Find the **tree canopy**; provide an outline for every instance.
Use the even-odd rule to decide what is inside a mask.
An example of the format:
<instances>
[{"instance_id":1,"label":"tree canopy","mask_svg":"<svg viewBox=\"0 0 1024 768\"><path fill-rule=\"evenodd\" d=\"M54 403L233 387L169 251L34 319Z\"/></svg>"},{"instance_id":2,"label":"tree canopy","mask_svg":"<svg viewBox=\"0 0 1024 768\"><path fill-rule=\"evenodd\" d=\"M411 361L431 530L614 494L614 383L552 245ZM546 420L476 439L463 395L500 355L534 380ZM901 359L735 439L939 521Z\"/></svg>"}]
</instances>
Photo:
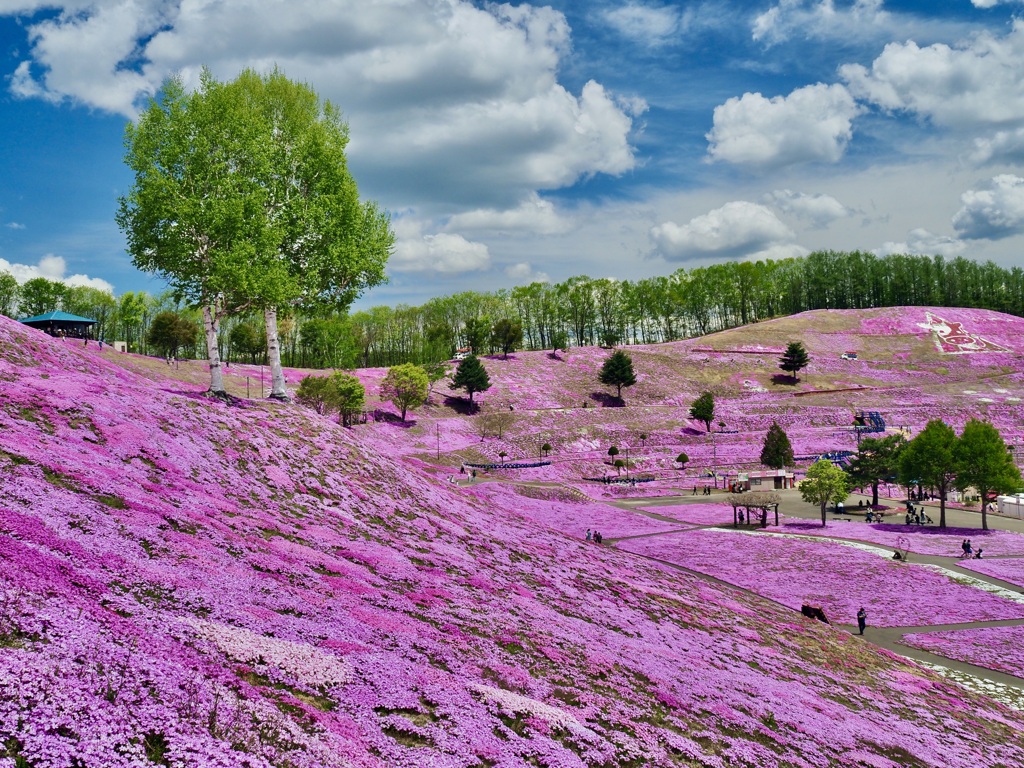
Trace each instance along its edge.
<instances>
[{"instance_id":1,"label":"tree canopy","mask_svg":"<svg viewBox=\"0 0 1024 768\"><path fill-rule=\"evenodd\" d=\"M847 470L853 484L858 486L870 485L872 489L872 506L879 505L879 486L881 482L897 478L899 457L907 441L902 434L892 434L881 438L865 437L860 440L857 452L851 460Z\"/></svg>"},{"instance_id":2,"label":"tree canopy","mask_svg":"<svg viewBox=\"0 0 1024 768\"><path fill-rule=\"evenodd\" d=\"M788 373L798 382L797 373L809 364L810 358L804 346L801 342L791 342L787 345L787 349L779 359L779 368Z\"/></svg>"},{"instance_id":3,"label":"tree canopy","mask_svg":"<svg viewBox=\"0 0 1024 768\"><path fill-rule=\"evenodd\" d=\"M939 419L933 419L927 423L926 427L905 446L898 459L898 477L901 484L909 486L917 485L926 488L934 489L940 497L940 528L946 528L945 512L947 492L952 488L957 474L956 460L954 453L957 442L957 437L953 429Z\"/></svg>"},{"instance_id":4,"label":"tree canopy","mask_svg":"<svg viewBox=\"0 0 1024 768\"><path fill-rule=\"evenodd\" d=\"M773 469L781 469L785 467L794 465L794 455L792 446L787 434L774 420L766 433L760 457L761 464Z\"/></svg>"},{"instance_id":5,"label":"tree canopy","mask_svg":"<svg viewBox=\"0 0 1024 768\"><path fill-rule=\"evenodd\" d=\"M605 386L617 386L617 397L621 399L621 389L636 384L636 378L631 357L621 350L615 350L603 364L598 380Z\"/></svg>"},{"instance_id":6,"label":"tree canopy","mask_svg":"<svg viewBox=\"0 0 1024 768\"><path fill-rule=\"evenodd\" d=\"M365 288L384 281L384 265L394 242L388 219L374 204L362 204L344 158L349 133L336 108L320 100L309 87L292 82L276 70L266 76L246 69L232 83L220 83L205 69L198 90L188 95L179 79L167 81L156 100L126 130L126 162L136 176L130 192L121 199L117 220L127 237L129 251L137 268L163 276L179 296L203 309L211 376L210 392L224 394L216 339L222 317L251 308L264 311L269 359L273 373L272 397L286 398L277 337L277 312L280 307L309 306L344 308Z\"/></svg>"},{"instance_id":7,"label":"tree canopy","mask_svg":"<svg viewBox=\"0 0 1024 768\"><path fill-rule=\"evenodd\" d=\"M708 432L711 432L711 424L714 419L715 409L715 401L713 393L706 391L697 397L692 404L689 411L690 417L695 419L704 423Z\"/></svg>"},{"instance_id":8,"label":"tree canopy","mask_svg":"<svg viewBox=\"0 0 1024 768\"><path fill-rule=\"evenodd\" d=\"M807 470L806 476L799 486L801 498L806 502L820 505L822 527L826 526L826 508L828 504L837 504L845 500L849 494L849 480L847 474L828 460L820 459Z\"/></svg>"},{"instance_id":9,"label":"tree canopy","mask_svg":"<svg viewBox=\"0 0 1024 768\"><path fill-rule=\"evenodd\" d=\"M401 420L405 422L408 409L417 407L425 402L428 394L429 382L427 372L420 366L410 363L405 363L390 368L380 386L380 397L396 405L401 410Z\"/></svg>"},{"instance_id":10,"label":"tree canopy","mask_svg":"<svg viewBox=\"0 0 1024 768\"><path fill-rule=\"evenodd\" d=\"M953 457L956 467L956 487L962 491L972 487L979 493L983 529L988 530L987 519L987 505L992 494L1015 492L1021 488L1021 474L999 432L991 423L971 418L966 424L953 450Z\"/></svg>"},{"instance_id":11,"label":"tree canopy","mask_svg":"<svg viewBox=\"0 0 1024 768\"><path fill-rule=\"evenodd\" d=\"M179 349L195 345L199 338L200 330L196 323L175 312L165 311L156 315L151 322L147 335L147 342L165 355L177 357Z\"/></svg>"},{"instance_id":12,"label":"tree canopy","mask_svg":"<svg viewBox=\"0 0 1024 768\"><path fill-rule=\"evenodd\" d=\"M472 407L474 394L488 390L491 385L487 371L475 354L471 354L460 362L453 377L450 388L454 390L461 389L465 390L469 397L469 402Z\"/></svg>"}]
</instances>

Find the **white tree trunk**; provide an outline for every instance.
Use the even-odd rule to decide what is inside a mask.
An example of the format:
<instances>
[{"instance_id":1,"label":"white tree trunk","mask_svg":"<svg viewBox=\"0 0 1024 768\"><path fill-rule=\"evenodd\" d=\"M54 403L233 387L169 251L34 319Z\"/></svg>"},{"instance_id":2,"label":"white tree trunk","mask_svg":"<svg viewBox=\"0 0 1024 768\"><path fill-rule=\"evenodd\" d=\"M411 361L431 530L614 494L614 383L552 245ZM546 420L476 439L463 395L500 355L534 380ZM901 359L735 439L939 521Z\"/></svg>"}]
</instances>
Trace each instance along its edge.
<instances>
[{"instance_id":1,"label":"white tree trunk","mask_svg":"<svg viewBox=\"0 0 1024 768\"><path fill-rule=\"evenodd\" d=\"M218 345L219 318L215 305L203 304L203 317L211 379L210 383L209 394L225 398L226 392L224 388Z\"/></svg>"},{"instance_id":2,"label":"white tree trunk","mask_svg":"<svg viewBox=\"0 0 1024 768\"><path fill-rule=\"evenodd\" d=\"M272 387L269 398L285 401L289 399L282 367L278 334L277 313L276 308L268 308L264 310L267 341L267 354L272 376Z\"/></svg>"}]
</instances>

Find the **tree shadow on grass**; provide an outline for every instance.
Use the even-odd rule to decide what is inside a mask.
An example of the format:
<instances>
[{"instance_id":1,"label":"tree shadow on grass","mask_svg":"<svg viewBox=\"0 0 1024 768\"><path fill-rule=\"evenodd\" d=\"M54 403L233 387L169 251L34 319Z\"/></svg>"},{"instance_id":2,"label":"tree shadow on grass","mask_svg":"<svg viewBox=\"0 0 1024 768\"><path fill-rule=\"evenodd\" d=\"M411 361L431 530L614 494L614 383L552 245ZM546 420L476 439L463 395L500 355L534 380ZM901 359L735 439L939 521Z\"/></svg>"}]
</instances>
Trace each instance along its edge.
<instances>
[{"instance_id":1,"label":"tree shadow on grass","mask_svg":"<svg viewBox=\"0 0 1024 768\"><path fill-rule=\"evenodd\" d=\"M590 395L590 399L595 402L601 407L624 407L625 405L624 399L604 392L592 392Z\"/></svg>"},{"instance_id":2,"label":"tree shadow on grass","mask_svg":"<svg viewBox=\"0 0 1024 768\"><path fill-rule=\"evenodd\" d=\"M479 410L479 406L476 402L472 403L466 398L454 396L446 396L444 399L444 405L461 415L475 415Z\"/></svg>"},{"instance_id":3,"label":"tree shadow on grass","mask_svg":"<svg viewBox=\"0 0 1024 768\"><path fill-rule=\"evenodd\" d=\"M771 378L772 383L778 385L782 385L793 386L800 382L796 377L787 374L781 373L779 374L774 374Z\"/></svg>"},{"instance_id":4,"label":"tree shadow on grass","mask_svg":"<svg viewBox=\"0 0 1024 768\"><path fill-rule=\"evenodd\" d=\"M415 426L417 422L412 419L402 420L400 415L387 411L381 411L376 414L376 421L397 426L404 429L409 429Z\"/></svg>"}]
</instances>

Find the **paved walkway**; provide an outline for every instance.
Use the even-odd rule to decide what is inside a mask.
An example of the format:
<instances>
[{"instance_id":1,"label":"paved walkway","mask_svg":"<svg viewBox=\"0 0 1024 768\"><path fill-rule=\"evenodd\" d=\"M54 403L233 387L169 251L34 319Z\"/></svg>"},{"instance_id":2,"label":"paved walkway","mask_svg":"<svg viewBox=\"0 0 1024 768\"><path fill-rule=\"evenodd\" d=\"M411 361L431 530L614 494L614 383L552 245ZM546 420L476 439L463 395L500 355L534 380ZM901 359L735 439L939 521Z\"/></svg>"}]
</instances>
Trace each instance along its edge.
<instances>
[{"instance_id":1,"label":"paved walkway","mask_svg":"<svg viewBox=\"0 0 1024 768\"><path fill-rule=\"evenodd\" d=\"M903 638L906 634L1006 626L1024 626L1024 604L1021 619L937 625L882 627L868 626L863 639L877 646L914 660L944 667L1024 690L1024 670L1014 675L963 662L906 645ZM723 503L728 494L722 489L709 496L678 495L611 500L590 498L593 503L603 503L653 519L673 523L680 522L651 510L661 506L680 506L692 504ZM936 565L1004 589L1024 594L1024 588L981 573L963 568L956 553L946 556L931 556L910 551L910 563ZM820 521L820 509L803 501L796 490L775 491L780 495L780 518L785 517ZM714 583L725 585L765 599L770 599L753 591L671 561L643 555L635 555ZM981 513L947 507L946 514L947 527L981 529ZM990 513L987 517L989 529L1024 533L1024 520ZM663 536L697 528L722 527L688 525L683 528L604 540L613 547L620 540ZM867 510L856 507L859 500L870 503L870 496L853 493L847 502L848 513L842 518L864 518ZM903 524L902 501L880 499L881 503L891 506L890 522ZM501 480L524 486L568 488L561 483L547 482L520 482ZM923 502L927 512L936 522L939 518L938 502ZM856 625L839 623L832 625L857 635ZM823 541L849 542L854 540L820 536ZM862 541L876 547L896 551L875 542ZM829 513L829 520L835 520L835 516ZM936 525L926 526L933 530Z\"/></svg>"}]
</instances>

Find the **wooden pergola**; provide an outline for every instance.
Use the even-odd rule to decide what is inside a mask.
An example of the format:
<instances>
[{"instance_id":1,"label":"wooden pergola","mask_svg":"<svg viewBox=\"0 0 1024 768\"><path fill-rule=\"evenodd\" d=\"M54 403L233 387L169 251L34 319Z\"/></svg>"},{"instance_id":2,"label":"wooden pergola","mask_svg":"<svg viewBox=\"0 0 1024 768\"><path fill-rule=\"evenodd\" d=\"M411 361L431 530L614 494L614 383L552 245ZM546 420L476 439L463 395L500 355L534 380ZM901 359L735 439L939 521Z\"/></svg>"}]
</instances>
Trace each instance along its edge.
<instances>
[{"instance_id":1,"label":"wooden pergola","mask_svg":"<svg viewBox=\"0 0 1024 768\"><path fill-rule=\"evenodd\" d=\"M734 527L738 527L739 521L739 509L745 510L745 517L747 521L751 520L752 512L756 512L760 520L760 527L767 527L767 522L769 511L774 511L775 525L779 526L779 515L778 510L781 499L778 493L761 491L749 491L743 493L733 494L727 497L727 502L733 507L734 521Z\"/></svg>"}]
</instances>

